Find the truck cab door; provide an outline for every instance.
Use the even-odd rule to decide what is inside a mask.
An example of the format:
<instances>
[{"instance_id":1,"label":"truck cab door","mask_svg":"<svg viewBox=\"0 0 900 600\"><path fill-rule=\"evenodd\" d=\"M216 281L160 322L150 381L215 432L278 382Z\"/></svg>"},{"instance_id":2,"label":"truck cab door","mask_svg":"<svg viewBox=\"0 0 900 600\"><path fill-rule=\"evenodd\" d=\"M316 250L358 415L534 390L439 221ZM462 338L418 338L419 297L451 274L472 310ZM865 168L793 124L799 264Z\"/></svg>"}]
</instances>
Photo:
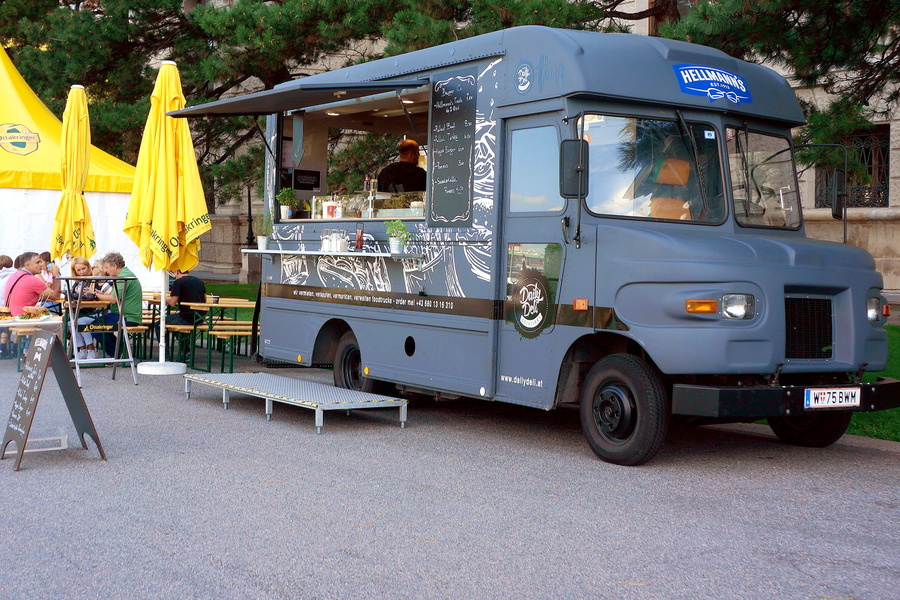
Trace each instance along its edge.
<instances>
[{"instance_id":1,"label":"truck cab door","mask_svg":"<svg viewBox=\"0 0 900 600\"><path fill-rule=\"evenodd\" d=\"M562 130L561 117L558 113L507 120L505 126L505 149L501 236L499 242L500 265L498 298L502 307L499 325L496 398L511 403L547 408L552 406L560 364L567 346L556 334L559 299L564 283L568 255L574 251L573 236L577 202L564 200L559 193L559 150ZM572 226L564 236L562 222L568 216ZM593 260L585 276L593 277Z\"/></svg>"}]
</instances>

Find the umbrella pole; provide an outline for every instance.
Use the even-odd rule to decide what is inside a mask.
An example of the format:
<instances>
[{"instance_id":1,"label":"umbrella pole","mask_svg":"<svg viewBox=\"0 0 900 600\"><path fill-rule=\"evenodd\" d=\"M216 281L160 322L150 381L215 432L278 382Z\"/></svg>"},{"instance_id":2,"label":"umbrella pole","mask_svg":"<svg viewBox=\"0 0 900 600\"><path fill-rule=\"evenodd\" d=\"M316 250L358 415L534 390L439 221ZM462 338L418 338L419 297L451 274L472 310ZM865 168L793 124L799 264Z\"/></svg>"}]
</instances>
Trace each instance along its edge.
<instances>
[{"instance_id":1,"label":"umbrella pole","mask_svg":"<svg viewBox=\"0 0 900 600\"><path fill-rule=\"evenodd\" d=\"M186 373L186 364L178 362L170 362L166 361L166 344L165 321L166 294L168 287L168 274L166 270L162 268L162 287L160 295L159 344L159 357L158 361L146 361L139 364L137 369L139 374L152 375L178 375Z\"/></svg>"},{"instance_id":2,"label":"umbrella pole","mask_svg":"<svg viewBox=\"0 0 900 600\"><path fill-rule=\"evenodd\" d=\"M166 362L166 332L165 328L166 324L166 294L168 287L168 273L165 269L161 269L162 279L162 284L160 296L159 321L159 362L162 363Z\"/></svg>"}]
</instances>

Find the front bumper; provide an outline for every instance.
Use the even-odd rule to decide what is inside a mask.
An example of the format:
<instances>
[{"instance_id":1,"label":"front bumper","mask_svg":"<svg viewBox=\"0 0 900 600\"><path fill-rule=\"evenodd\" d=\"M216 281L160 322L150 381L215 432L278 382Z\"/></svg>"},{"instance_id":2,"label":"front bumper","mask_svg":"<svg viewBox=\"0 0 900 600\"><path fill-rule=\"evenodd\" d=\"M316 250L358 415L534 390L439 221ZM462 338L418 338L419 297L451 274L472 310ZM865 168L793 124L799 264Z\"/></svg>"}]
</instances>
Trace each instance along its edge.
<instances>
[{"instance_id":1,"label":"front bumper","mask_svg":"<svg viewBox=\"0 0 900 600\"><path fill-rule=\"evenodd\" d=\"M900 380L880 377L876 383L858 383L861 390L861 406L809 410L804 408L805 389L814 389L814 386L715 387L677 384L673 386L672 413L679 415L722 418L758 418L800 415L809 412L821 412L825 410L846 410L858 412L871 412L900 407ZM855 387L849 385L841 387Z\"/></svg>"}]
</instances>

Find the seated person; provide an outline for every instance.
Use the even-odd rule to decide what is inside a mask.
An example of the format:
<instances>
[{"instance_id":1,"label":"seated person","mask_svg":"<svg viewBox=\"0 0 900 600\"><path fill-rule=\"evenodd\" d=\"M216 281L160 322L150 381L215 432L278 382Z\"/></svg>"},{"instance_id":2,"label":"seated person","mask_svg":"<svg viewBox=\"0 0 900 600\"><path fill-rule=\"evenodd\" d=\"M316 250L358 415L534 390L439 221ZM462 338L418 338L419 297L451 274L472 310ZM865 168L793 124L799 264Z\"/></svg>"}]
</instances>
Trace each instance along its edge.
<instances>
[{"instance_id":1,"label":"seated person","mask_svg":"<svg viewBox=\"0 0 900 600\"><path fill-rule=\"evenodd\" d=\"M45 281L38 276L44 268L44 263L39 254L32 252L25 252L18 259L22 266L20 270L8 277L4 293L5 297L2 303L9 307L11 315L16 316L24 314L24 306L34 306L44 300L52 300L59 301L59 296Z\"/></svg>"},{"instance_id":2,"label":"seated person","mask_svg":"<svg viewBox=\"0 0 900 600\"><path fill-rule=\"evenodd\" d=\"M393 163L382 170L378 176L377 192L399 193L425 191L426 187L426 171L418 166L419 154L419 145L415 140L407 139L400 143L398 150L399 157L398 162Z\"/></svg>"},{"instance_id":3,"label":"seated person","mask_svg":"<svg viewBox=\"0 0 900 600\"><path fill-rule=\"evenodd\" d=\"M166 316L166 325L193 325L197 319L201 319L206 315L206 311L197 311L181 304L185 303L206 302L206 291L204 281L183 271L177 270L173 272L175 279L171 287L170 295L165 299L168 306L179 306L178 312Z\"/></svg>"},{"instance_id":4,"label":"seated person","mask_svg":"<svg viewBox=\"0 0 900 600\"><path fill-rule=\"evenodd\" d=\"M93 337L90 333L78 331L74 334L77 350L77 356L79 360L96 358L96 349ZM96 299L96 293L93 284L83 281L72 284L69 294L71 301L76 301L80 296L83 300ZM88 260L82 257L76 257L72 260L71 273L73 277L87 277L92 275L91 265ZM94 309L83 309L77 318L77 325L85 325L95 322L95 317L88 314Z\"/></svg>"},{"instance_id":5,"label":"seated person","mask_svg":"<svg viewBox=\"0 0 900 600\"><path fill-rule=\"evenodd\" d=\"M59 280L60 273L60 269L52 260L50 252L46 251L40 254L41 258L45 263L40 276L53 290L57 296L61 293L61 284ZM46 308L51 312L58 315L62 315L62 307L59 302L49 301L44 301L39 304Z\"/></svg>"},{"instance_id":6,"label":"seated person","mask_svg":"<svg viewBox=\"0 0 900 600\"><path fill-rule=\"evenodd\" d=\"M119 322L117 298L124 294L122 307L126 326L135 326L140 325L142 318L142 290L140 282L133 273L125 265L124 259L119 252L110 252L103 257L102 262L104 274L109 277L136 278L127 282L123 280L115 281L110 293L105 293L101 290L97 292L98 299L110 304L110 312L104 315L102 321L106 324L114 324ZM106 355L111 358L115 355L116 334L106 333L103 336L103 345Z\"/></svg>"}]
</instances>

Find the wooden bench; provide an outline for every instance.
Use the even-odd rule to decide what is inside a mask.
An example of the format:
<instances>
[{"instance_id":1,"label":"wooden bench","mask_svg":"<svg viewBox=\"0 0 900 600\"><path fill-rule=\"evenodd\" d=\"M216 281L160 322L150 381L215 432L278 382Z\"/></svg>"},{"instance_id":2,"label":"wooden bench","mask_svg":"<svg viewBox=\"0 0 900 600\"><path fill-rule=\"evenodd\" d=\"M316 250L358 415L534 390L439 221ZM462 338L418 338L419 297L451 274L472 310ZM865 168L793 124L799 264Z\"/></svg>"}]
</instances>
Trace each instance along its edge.
<instances>
[{"instance_id":1,"label":"wooden bench","mask_svg":"<svg viewBox=\"0 0 900 600\"><path fill-rule=\"evenodd\" d=\"M198 332L201 336L208 328L206 324L190 325L167 324L165 329L167 333L172 333L173 343L177 337L178 348L177 361L184 361L190 351L190 366L194 369L195 352L193 352Z\"/></svg>"},{"instance_id":2,"label":"wooden bench","mask_svg":"<svg viewBox=\"0 0 900 600\"><path fill-rule=\"evenodd\" d=\"M10 326L9 328L10 332L15 332L17 337L16 346L17 368L17 372L22 372L22 357L24 353L24 344L35 334L41 329L25 325L23 326Z\"/></svg>"},{"instance_id":3,"label":"wooden bench","mask_svg":"<svg viewBox=\"0 0 900 600\"><path fill-rule=\"evenodd\" d=\"M126 326L126 330L129 337L132 341L137 341L139 345L132 344L132 350L138 349L139 351L134 353L135 358L143 360L149 357L148 353L149 343L152 336L149 335L150 327L146 325Z\"/></svg>"},{"instance_id":4,"label":"wooden bench","mask_svg":"<svg viewBox=\"0 0 900 600\"><path fill-rule=\"evenodd\" d=\"M243 328L229 328L221 329L217 327L207 333L210 338L215 338L221 341L222 345L220 363L220 372L233 373L234 352L236 344L238 344L242 338L248 338L254 334L253 330L249 327ZM225 371L225 361L226 355L228 358L228 371Z\"/></svg>"}]
</instances>

